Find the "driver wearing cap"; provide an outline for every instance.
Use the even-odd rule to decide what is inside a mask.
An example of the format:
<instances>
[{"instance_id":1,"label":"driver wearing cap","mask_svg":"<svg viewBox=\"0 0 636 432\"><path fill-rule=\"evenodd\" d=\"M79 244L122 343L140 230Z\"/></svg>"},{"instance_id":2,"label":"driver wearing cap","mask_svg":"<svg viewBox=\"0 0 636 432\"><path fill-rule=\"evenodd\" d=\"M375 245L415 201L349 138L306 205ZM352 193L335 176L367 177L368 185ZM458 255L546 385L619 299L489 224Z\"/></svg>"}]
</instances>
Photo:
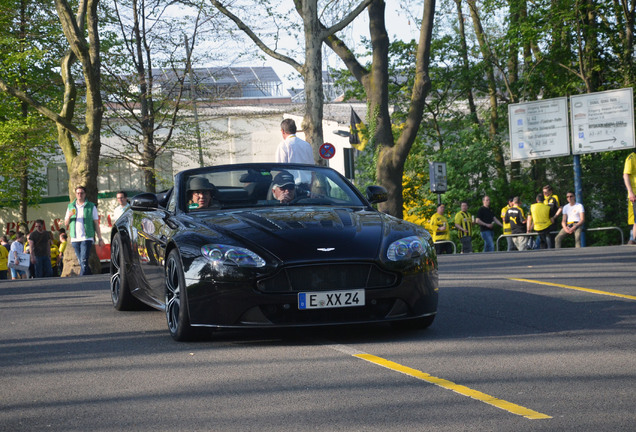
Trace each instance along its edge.
<instances>
[{"instance_id":1,"label":"driver wearing cap","mask_svg":"<svg viewBox=\"0 0 636 432\"><path fill-rule=\"evenodd\" d=\"M193 177L189 183L188 192L191 204L189 206L190 209L200 209L209 207L212 200L213 192L217 189L209 181L208 179L201 177Z\"/></svg>"},{"instance_id":2,"label":"driver wearing cap","mask_svg":"<svg viewBox=\"0 0 636 432\"><path fill-rule=\"evenodd\" d=\"M296 192L296 188L295 183L294 176L288 172L282 171L275 176L273 180L272 187L272 193L275 199L284 204L291 202L295 198Z\"/></svg>"}]
</instances>

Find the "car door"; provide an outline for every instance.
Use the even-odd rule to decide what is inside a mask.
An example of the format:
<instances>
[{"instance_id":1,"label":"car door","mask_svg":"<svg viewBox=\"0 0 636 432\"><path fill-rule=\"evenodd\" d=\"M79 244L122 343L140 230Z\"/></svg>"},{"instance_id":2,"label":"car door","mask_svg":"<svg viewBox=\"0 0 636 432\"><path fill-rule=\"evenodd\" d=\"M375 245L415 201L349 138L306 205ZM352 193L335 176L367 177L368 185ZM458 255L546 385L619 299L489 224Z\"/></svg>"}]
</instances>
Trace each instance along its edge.
<instances>
[{"instance_id":1,"label":"car door","mask_svg":"<svg viewBox=\"0 0 636 432\"><path fill-rule=\"evenodd\" d=\"M160 209L135 215L139 219L134 223L138 228L136 245L139 258L140 270L146 283L147 293L154 301L160 304L164 302L165 288L164 266L167 241L170 235L170 228L166 225L166 220L169 216L165 210Z\"/></svg>"}]
</instances>

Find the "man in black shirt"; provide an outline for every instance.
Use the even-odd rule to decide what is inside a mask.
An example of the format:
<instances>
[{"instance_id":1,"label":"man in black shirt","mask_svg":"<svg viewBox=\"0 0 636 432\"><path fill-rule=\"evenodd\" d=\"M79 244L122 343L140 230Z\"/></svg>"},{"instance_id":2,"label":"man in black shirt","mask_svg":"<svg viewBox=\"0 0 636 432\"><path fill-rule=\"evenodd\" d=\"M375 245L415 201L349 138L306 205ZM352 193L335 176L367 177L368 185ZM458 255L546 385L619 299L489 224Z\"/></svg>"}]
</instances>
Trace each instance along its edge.
<instances>
[{"instance_id":1,"label":"man in black shirt","mask_svg":"<svg viewBox=\"0 0 636 432\"><path fill-rule=\"evenodd\" d=\"M495 224L503 226L501 222L497 219L490 208L490 200L489 196L484 196L482 200L483 206L478 210L477 215L476 222L480 227L480 232L481 236L484 241L484 252L490 252L494 251L494 233L493 229Z\"/></svg>"},{"instance_id":2,"label":"man in black shirt","mask_svg":"<svg viewBox=\"0 0 636 432\"><path fill-rule=\"evenodd\" d=\"M44 277L52 277L51 251L52 237L51 232L44 230L44 222L41 218L35 221L35 229L30 233L28 242L31 256L30 259L35 269L35 277L39 278Z\"/></svg>"},{"instance_id":3,"label":"man in black shirt","mask_svg":"<svg viewBox=\"0 0 636 432\"><path fill-rule=\"evenodd\" d=\"M527 228L525 216L522 208L521 207L521 199L517 196L512 199L513 207L508 209L505 215L505 222L510 224L512 234L523 234L527 233ZM518 250L523 252L527 247L527 239L523 236L513 237L513 241Z\"/></svg>"}]
</instances>

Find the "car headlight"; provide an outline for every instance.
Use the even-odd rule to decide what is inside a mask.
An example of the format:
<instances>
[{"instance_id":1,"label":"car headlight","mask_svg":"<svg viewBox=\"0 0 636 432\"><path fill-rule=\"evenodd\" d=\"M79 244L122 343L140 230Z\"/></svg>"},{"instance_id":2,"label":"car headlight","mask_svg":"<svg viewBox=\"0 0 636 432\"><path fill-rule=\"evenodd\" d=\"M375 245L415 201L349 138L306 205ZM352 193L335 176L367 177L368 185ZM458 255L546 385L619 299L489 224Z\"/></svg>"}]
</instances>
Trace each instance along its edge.
<instances>
[{"instance_id":1,"label":"car headlight","mask_svg":"<svg viewBox=\"0 0 636 432\"><path fill-rule=\"evenodd\" d=\"M388 248L387 253L387 258L391 261L400 261L414 259L421 257L426 251L428 247L428 243L424 237L418 236L411 236L409 237L403 238L393 242Z\"/></svg>"},{"instance_id":2,"label":"car headlight","mask_svg":"<svg viewBox=\"0 0 636 432\"><path fill-rule=\"evenodd\" d=\"M212 244L201 247L201 252L204 257L213 263L217 264L242 267L253 267L257 268L266 266L265 260L255 253L245 248L230 245L216 244Z\"/></svg>"}]
</instances>

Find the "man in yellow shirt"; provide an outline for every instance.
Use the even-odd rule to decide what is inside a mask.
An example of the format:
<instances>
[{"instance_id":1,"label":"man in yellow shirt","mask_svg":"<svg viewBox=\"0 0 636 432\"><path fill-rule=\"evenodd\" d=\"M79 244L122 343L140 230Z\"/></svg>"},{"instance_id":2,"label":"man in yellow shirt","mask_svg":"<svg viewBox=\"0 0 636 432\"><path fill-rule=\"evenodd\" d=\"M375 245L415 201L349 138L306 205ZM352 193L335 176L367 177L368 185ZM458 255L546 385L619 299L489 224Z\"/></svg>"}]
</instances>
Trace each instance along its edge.
<instances>
[{"instance_id":1,"label":"man in yellow shirt","mask_svg":"<svg viewBox=\"0 0 636 432\"><path fill-rule=\"evenodd\" d=\"M460 239L462 246L462 253L472 253L472 217L468 211L468 203L465 201L461 201L460 206L461 210L455 215L454 222L455 226L458 230L458 235Z\"/></svg>"},{"instance_id":2,"label":"man in yellow shirt","mask_svg":"<svg viewBox=\"0 0 636 432\"><path fill-rule=\"evenodd\" d=\"M626 159L624 168L623 177L628 194L628 224L633 224L632 233L632 238L626 243L632 245L636 244L636 223L634 216L636 212L636 194L635 196L636 188L636 152L632 152Z\"/></svg>"},{"instance_id":3,"label":"man in yellow shirt","mask_svg":"<svg viewBox=\"0 0 636 432\"><path fill-rule=\"evenodd\" d=\"M530 210L530 214L527 220L527 232L535 231L539 236L541 249L553 248L551 237L549 235L552 223L550 217L550 206L544 203L544 198L542 194L538 194L536 197L536 203L532 204Z\"/></svg>"},{"instance_id":4,"label":"man in yellow shirt","mask_svg":"<svg viewBox=\"0 0 636 432\"><path fill-rule=\"evenodd\" d=\"M432 236L437 254L448 254L452 253L452 245L445 242L450 240L450 232L447 218L445 216L445 204L440 204L437 208L437 212L431 217L430 224ZM437 244L438 241L446 241L443 243Z\"/></svg>"},{"instance_id":5,"label":"man in yellow shirt","mask_svg":"<svg viewBox=\"0 0 636 432\"><path fill-rule=\"evenodd\" d=\"M508 197L508 205L501 209L500 217L503 224L503 235L508 235L512 234L511 229L510 223L506 223L504 219L507 212L509 208L513 207L513 197ZM517 250L515 245L511 237L506 237L507 243L507 251L512 251Z\"/></svg>"},{"instance_id":6,"label":"man in yellow shirt","mask_svg":"<svg viewBox=\"0 0 636 432\"><path fill-rule=\"evenodd\" d=\"M551 231L557 231L561 228L557 220L559 215L561 215L562 211L562 207L560 205L559 197L555 194L554 194L552 186L548 184L543 187L542 192L543 190L544 203L550 206L550 217L552 225L551 227ZM551 238L551 244L550 248L553 248L555 244L555 234L548 234Z\"/></svg>"},{"instance_id":7,"label":"man in yellow shirt","mask_svg":"<svg viewBox=\"0 0 636 432\"><path fill-rule=\"evenodd\" d=\"M0 280L8 280L8 264L9 252L7 240L6 236L2 236L0 240Z\"/></svg>"}]
</instances>

